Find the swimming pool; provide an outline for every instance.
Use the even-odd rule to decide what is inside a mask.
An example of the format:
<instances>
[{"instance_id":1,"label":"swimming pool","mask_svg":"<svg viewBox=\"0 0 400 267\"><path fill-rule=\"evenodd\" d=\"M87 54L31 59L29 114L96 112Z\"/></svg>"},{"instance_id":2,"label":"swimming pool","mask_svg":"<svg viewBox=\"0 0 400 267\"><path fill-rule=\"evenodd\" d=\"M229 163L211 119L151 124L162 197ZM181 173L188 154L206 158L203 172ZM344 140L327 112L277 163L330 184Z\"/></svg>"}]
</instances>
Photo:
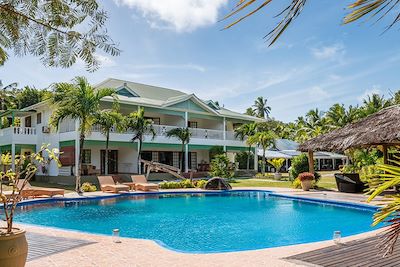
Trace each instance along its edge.
<instances>
[{"instance_id":1,"label":"swimming pool","mask_svg":"<svg viewBox=\"0 0 400 267\"><path fill-rule=\"evenodd\" d=\"M374 209L365 206L349 207L283 197L264 191L232 191L216 193L203 193L132 195L103 199L72 201L54 201L30 205L24 205L18 208L15 222L83 231L91 233L111 235L112 229L117 228L121 230L121 236L155 240L160 244L171 249L186 252L198 252L205 253L250 250L297 244L332 239L333 231L340 230L343 237L372 230L371 223Z\"/></svg>"}]
</instances>

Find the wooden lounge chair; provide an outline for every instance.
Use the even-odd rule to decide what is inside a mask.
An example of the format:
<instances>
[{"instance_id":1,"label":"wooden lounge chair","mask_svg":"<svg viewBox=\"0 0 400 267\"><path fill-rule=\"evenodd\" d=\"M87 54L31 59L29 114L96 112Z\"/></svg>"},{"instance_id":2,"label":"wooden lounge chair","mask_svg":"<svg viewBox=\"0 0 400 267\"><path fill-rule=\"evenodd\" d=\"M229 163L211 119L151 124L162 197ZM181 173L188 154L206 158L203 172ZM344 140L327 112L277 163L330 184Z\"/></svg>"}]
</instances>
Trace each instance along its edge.
<instances>
[{"instance_id":1,"label":"wooden lounge chair","mask_svg":"<svg viewBox=\"0 0 400 267\"><path fill-rule=\"evenodd\" d=\"M144 191L157 190L159 189L159 185L154 183L149 183L144 175L131 175L131 178L132 180L135 184L135 190L140 190Z\"/></svg>"},{"instance_id":2,"label":"wooden lounge chair","mask_svg":"<svg viewBox=\"0 0 400 267\"><path fill-rule=\"evenodd\" d=\"M114 180L113 180L112 176L98 176L99 183L102 191L104 192L113 193L117 193L121 191L129 191L130 187L126 185L120 184L115 184Z\"/></svg>"},{"instance_id":3,"label":"wooden lounge chair","mask_svg":"<svg viewBox=\"0 0 400 267\"><path fill-rule=\"evenodd\" d=\"M64 196L64 189L55 188L37 187L32 187L30 183L26 181L26 184L22 190L21 197L24 198L34 197L32 198L45 196L52 197L57 195ZM20 191L25 181L24 179L20 179L17 184L18 191L19 189Z\"/></svg>"}]
</instances>

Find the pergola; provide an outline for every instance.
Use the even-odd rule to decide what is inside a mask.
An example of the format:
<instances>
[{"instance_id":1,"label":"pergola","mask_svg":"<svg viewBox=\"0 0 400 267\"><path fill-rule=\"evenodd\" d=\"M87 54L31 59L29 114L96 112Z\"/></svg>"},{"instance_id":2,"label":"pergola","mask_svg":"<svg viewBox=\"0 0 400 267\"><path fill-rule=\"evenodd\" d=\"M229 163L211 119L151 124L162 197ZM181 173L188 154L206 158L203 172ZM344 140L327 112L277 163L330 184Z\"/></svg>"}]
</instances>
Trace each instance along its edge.
<instances>
[{"instance_id":1,"label":"pergola","mask_svg":"<svg viewBox=\"0 0 400 267\"><path fill-rule=\"evenodd\" d=\"M384 163L387 163L388 159L388 147L396 146L400 146L400 105L395 105L382 110L358 121L347 125L344 127L319 136L309 140L300 145L298 149L303 152L308 152L309 164L309 168L310 172L314 173L314 164L313 155L314 151L321 151L342 152L351 148L359 148L375 146L382 147L384 158Z\"/></svg>"}]
</instances>

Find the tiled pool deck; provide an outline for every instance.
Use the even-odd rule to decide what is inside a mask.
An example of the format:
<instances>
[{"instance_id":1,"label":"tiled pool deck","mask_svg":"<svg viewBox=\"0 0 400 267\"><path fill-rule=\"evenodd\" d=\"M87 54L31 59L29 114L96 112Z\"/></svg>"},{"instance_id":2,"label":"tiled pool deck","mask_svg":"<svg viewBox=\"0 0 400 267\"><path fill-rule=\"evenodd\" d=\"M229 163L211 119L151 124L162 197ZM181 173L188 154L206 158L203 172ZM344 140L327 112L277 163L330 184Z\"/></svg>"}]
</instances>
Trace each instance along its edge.
<instances>
[{"instance_id":1,"label":"tiled pool deck","mask_svg":"<svg viewBox=\"0 0 400 267\"><path fill-rule=\"evenodd\" d=\"M333 245L333 241L327 241L291 246L250 251L214 254L191 254L175 252L164 248L152 241L127 238L121 238L122 243L113 243L111 237L98 235L74 232L42 227L24 225L23 227L29 232L67 238L84 240L91 244L39 258L28 262L26 266L108 266L219 266L303 266L298 263L288 261L283 258L305 252ZM288 195L339 201L352 203L365 204L366 197L362 195L348 194L326 191L305 192L298 190L275 188L234 188L237 189L254 189L269 190ZM377 235L379 230L354 236L343 238L343 242ZM65 197L77 197L73 192ZM97 192L87 196L103 195ZM379 200L372 204L379 204Z\"/></svg>"}]
</instances>

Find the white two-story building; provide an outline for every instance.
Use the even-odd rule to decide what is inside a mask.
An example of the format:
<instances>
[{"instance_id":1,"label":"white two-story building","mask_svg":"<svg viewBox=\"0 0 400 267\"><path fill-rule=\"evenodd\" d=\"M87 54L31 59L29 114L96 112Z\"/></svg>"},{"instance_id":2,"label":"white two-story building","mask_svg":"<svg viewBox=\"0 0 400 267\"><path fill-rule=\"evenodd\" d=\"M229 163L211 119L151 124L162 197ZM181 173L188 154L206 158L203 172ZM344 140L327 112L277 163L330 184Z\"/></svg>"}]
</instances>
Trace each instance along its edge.
<instances>
[{"instance_id":1,"label":"white two-story building","mask_svg":"<svg viewBox=\"0 0 400 267\"><path fill-rule=\"evenodd\" d=\"M156 132L156 138L146 137L143 146L142 159L155 161L173 166L179 167L181 156L185 157L185 169L196 170L200 172L208 170L210 161L209 150L215 146L220 146L233 158L234 153L247 150L245 141L236 139L234 135L234 128L242 124L263 120L258 118L241 114L216 105L213 101L203 101L193 94L187 94L180 91L114 79L108 79L96 86L96 88L113 88L118 96L121 114L128 114L142 107L145 111L145 116L153 121ZM61 151L60 158L63 166L59 169L54 162L39 171L51 176L69 176L76 173L79 149L78 121L68 120L63 121L57 131L49 126L49 120L54 109L49 102L44 101L21 110L11 110L1 113L0 117L8 117L11 127L0 127L0 153L10 152L14 155L31 153L40 149L42 144L49 144ZM112 132L110 138L110 146L109 173L138 173L137 155L138 151L138 143L131 141L133 134L129 132L120 133ZM90 135L85 140L83 157L84 173L89 175L104 173L105 159L105 136L100 132L98 127L94 126ZM179 140L166 137L166 131L178 127L189 127L192 133L190 143L186 146L184 155L181 155L181 144ZM107 97L102 100L102 108L111 108L113 99ZM15 118L21 118L18 127L14 124Z\"/></svg>"}]
</instances>

